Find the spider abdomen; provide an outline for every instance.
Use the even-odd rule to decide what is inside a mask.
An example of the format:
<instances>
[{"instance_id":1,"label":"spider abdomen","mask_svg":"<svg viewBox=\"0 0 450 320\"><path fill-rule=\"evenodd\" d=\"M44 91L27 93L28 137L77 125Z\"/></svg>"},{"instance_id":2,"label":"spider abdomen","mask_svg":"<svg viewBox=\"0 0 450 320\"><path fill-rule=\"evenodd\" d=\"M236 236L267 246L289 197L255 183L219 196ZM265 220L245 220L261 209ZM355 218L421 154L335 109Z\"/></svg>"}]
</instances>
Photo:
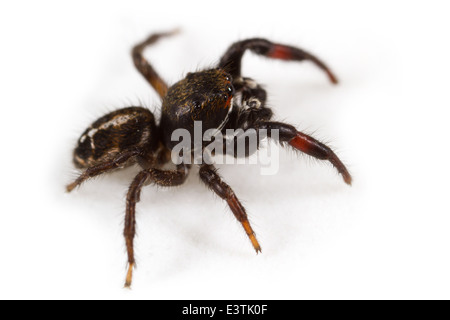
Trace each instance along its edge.
<instances>
[{"instance_id":1,"label":"spider abdomen","mask_svg":"<svg viewBox=\"0 0 450 320\"><path fill-rule=\"evenodd\" d=\"M128 107L110 113L100 118L96 121L82 134L74 151L74 156L73 160L76 166L80 168L84 168L92 166L114 157L119 153L125 151L135 148L144 148L149 151L157 148L157 133L155 121L153 114L147 109L139 107Z\"/></svg>"}]
</instances>

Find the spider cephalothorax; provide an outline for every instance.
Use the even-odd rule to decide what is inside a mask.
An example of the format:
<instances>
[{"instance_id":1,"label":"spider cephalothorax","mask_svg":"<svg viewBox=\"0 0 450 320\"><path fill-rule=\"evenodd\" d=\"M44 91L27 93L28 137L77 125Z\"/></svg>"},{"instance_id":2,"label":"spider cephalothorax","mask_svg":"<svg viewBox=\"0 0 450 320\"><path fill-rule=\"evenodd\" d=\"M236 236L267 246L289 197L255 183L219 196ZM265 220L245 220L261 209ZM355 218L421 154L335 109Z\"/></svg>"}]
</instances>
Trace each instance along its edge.
<instances>
[{"instance_id":1,"label":"spider cephalothorax","mask_svg":"<svg viewBox=\"0 0 450 320\"><path fill-rule=\"evenodd\" d=\"M232 101L235 90L232 84L232 77L222 69L217 68L194 73L188 73L186 77L169 88L167 93L163 100L162 106L161 127L161 131L168 134L164 134L164 144L171 149L176 143L170 139L172 133L175 129L182 128L187 129L193 136L194 132L194 121L201 121L203 130L219 128L224 125L228 115L232 109Z\"/></svg>"},{"instance_id":2,"label":"spider cephalothorax","mask_svg":"<svg viewBox=\"0 0 450 320\"><path fill-rule=\"evenodd\" d=\"M255 132L258 139L262 138L259 133L265 131L268 138L273 138L270 133L277 130L279 142L321 160L328 160L342 176L346 184L351 184L351 177L345 166L329 147L286 123L272 121L273 113L266 105L266 91L251 78L241 76L241 61L244 53L248 50L260 55L275 59L303 61L309 60L326 72L331 83L337 83L336 78L327 66L316 57L298 48L274 43L258 38L239 41L230 46L221 59L217 68L187 74L184 78L169 88L143 56L143 49L160 38L173 33L160 33L153 35L133 48L132 55L136 67L162 98L161 120L157 122L151 112L146 108L134 106L112 112L95 121L81 136L74 152L74 164L84 171L75 181L67 186L67 191L71 191L87 179L132 164L138 164L142 169L133 180L127 193L124 235L126 243L129 265L125 283L126 288L131 286L133 269L135 265L134 250L135 224L135 209L143 186L152 183L163 186L177 186L184 183L191 167L191 162L187 161L177 164L175 169L171 170L162 168L171 160L171 152L177 142L172 140L172 135L175 130L182 129L194 135L195 124L201 123L201 133L211 129L226 138L229 129ZM261 248L250 224L245 210L233 191L222 179L214 166L209 162L200 162L199 176L205 185L227 202L231 210L246 232L256 252L260 252ZM259 144L255 148L245 145L244 156L249 156L255 152ZM232 148L231 155L235 157L241 156ZM227 138L233 140L239 138L233 135Z\"/></svg>"}]
</instances>

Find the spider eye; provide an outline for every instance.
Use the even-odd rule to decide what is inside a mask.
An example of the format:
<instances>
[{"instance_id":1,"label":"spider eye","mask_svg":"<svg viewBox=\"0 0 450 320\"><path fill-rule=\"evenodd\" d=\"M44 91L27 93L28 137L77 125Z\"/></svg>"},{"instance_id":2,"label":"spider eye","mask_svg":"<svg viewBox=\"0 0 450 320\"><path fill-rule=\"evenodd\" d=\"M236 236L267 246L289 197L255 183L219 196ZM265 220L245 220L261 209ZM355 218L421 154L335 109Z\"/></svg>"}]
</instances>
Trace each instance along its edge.
<instances>
[{"instance_id":1,"label":"spider eye","mask_svg":"<svg viewBox=\"0 0 450 320\"><path fill-rule=\"evenodd\" d=\"M226 78L226 81L231 81L231 80L230 76L226 76L225 80Z\"/></svg>"},{"instance_id":2,"label":"spider eye","mask_svg":"<svg viewBox=\"0 0 450 320\"><path fill-rule=\"evenodd\" d=\"M228 84L227 88L226 88L229 93L232 94L233 90L233 88L229 85Z\"/></svg>"},{"instance_id":3,"label":"spider eye","mask_svg":"<svg viewBox=\"0 0 450 320\"><path fill-rule=\"evenodd\" d=\"M193 104L194 110L198 110L201 109L201 103L197 101L194 101Z\"/></svg>"},{"instance_id":4,"label":"spider eye","mask_svg":"<svg viewBox=\"0 0 450 320\"><path fill-rule=\"evenodd\" d=\"M228 96L229 95L225 94L223 96L224 101L227 101L228 100Z\"/></svg>"}]
</instances>

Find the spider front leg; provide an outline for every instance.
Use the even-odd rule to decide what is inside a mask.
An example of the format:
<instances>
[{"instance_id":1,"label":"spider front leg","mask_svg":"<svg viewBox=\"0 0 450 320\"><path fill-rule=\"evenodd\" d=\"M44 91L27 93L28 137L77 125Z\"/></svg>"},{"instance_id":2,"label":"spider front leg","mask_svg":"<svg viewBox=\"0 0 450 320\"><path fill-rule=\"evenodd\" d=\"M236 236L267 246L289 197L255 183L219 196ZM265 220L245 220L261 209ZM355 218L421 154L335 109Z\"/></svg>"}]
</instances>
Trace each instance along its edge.
<instances>
[{"instance_id":1,"label":"spider front leg","mask_svg":"<svg viewBox=\"0 0 450 320\"><path fill-rule=\"evenodd\" d=\"M222 57L219 63L219 67L223 68L229 72L234 77L241 76L241 64L242 58L246 50L249 50L259 55L262 55L271 58L291 61L302 61L307 60L312 62L326 73L330 81L334 84L338 83L336 76L331 71L320 59L302 49L287 45L279 44L271 42L265 39L255 38L237 42L231 45L224 55Z\"/></svg>"},{"instance_id":2,"label":"spider front leg","mask_svg":"<svg viewBox=\"0 0 450 320\"><path fill-rule=\"evenodd\" d=\"M249 222L245 209L242 205L229 185L222 181L221 177L218 174L216 169L211 165L201 165L199 172L201 180L213 191L220 197L226 201L237 220L241 223L254 248L257 253L261 252L261 248L256 238L256 236Z\"/></svg>"},{"instance_id":3,"label":"spider front leg","mask_svg":"<svg viewBox=\"0 0 450 320\"><path fill-rule=\"evenodd\" d=\"M329 147L312 137L296 130L295 127L285 123L269 121L262 121L254 124L251 128L255 129L259 132L261 129L265 129L270 139L272 130L278 130L280 142L285 142L295 149L321 160L328 160L337 170L342 176L345 183L351 185L352 181L352 178L346 167L333 151Z\"/></svg>"},{"instance_id":4,"label":"spider front leg","mask_svg":"<svg viewBox=\"0 0 450 320\"><path fill-rule=\"evenodd\" d=\"M136 203L140 201L141 188L147 183L153 183L160 186L168 187L177 186L183 184L188 176L189 168L183 165L179 165L176 170L162 170L153 168L141 171L134 179L129 188L126 199L126 209L124 235L126 244L128 259L128 269L124 286L127 288L131 288L133 271L135 266L134 249L134 243L136 219L135 216Z\"/></svg>"},{"instance_id":5,"label":"spider front leg","mask_svg":"<svg viewBox=\"0 0 450 320\"><path fill-rule=\"evenodd\" d=\"M132 51L132 55L133 61L135 65L138 70L157 92L162 99L166 95L168 88L167 84L164 81L157 73L147 60L143 57L143 52L145 48L154 43L161 38L169 36L176 34L179 30L174 30L174 31L162 33L158 33L150 35L147 39L133 47Z\"/></svg>"},{"instance_id":6,"label":"spider front leg","mask_svg":"<svg viewBox=\"0 0 450 320\"><path fill-rule=\"evenodd\" d=\"M245 153L242 155L238 154L238 140L245 143L245 137L247 133L243 135L233 137L232 140L224 139L224 152L231 152L234 157L244 156L247 157L256 152L259 147L260 137L259 130L263 129L267 130L267 136L271 138L271 130L278 130L280 142L286 142L295 149L321 160L329 160L342 176L345 182L350 185L352 180L351 176L343 163L329 147L314 138L296 130L293 126L284 123L269 121L272 117L273 113L271 109L265 106L266 96L265 90L250 78L246 78L238 77L236 81L237 91L242 93L242 97L241 106L236 106L230 116L230 120L221 132L226 136L226 129L241 129L245 131L249 129L254 129L257 136L257 146L251 146L245 144Z\"/></svg>"}]
</instances>

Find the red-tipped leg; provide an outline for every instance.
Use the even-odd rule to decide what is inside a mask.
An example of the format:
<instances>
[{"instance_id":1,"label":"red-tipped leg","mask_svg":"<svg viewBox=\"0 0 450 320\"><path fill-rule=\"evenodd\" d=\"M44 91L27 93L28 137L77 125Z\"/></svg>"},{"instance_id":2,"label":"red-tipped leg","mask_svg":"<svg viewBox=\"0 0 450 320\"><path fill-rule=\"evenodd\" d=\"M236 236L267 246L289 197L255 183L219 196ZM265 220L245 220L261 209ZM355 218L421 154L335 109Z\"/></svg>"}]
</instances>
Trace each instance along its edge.
<instances>
[{"instance_id":1,"label":"red-tipped leg","mask_svg":"<svg viewBox=\"0 0 450 320\"><path fill-rule=\"evenodd\" d=\"M296 128L291 125L279 122L271 121L263 121L254 125L253 129L260 130L266 130L268 137L273 138L274 130L278 131L278 141L287 143L295 149L321 160L328 160L338 171L342 176L345 182L350 186L352 182L352 178L346 167L333 151L329 147L310 136L296 130Z\"/></svg>"},{"instance_id":2,"label":"red-tipped leg","mask_svg":"<svg viewBox=\"0 0 450 320\"><path fill-rule=\"evenodd\" d=\"M306 60L312 61L316 66L325 71L329 79L333 84L337 84L338 82L337 78L327 66L320 60L316 57L311 54L300 49L295 47L277 44L274 44L272 48L268 52L267 56L271 58L290 61L289 60L299 61Z\"/></svg>"},{"instance_id":3,"label":"red-tipped leg","mask_svg":"<svg viewBox=\"0 0 450 320\"><path fill-rule=\"evenodd\" d=\"M309 136L300 132L297 132L296 136L289 141L289 144L296 149L314 157L323 160L329 160L342 176L345 182L350 186L352 182L352 177L343 163L329 147Z\"/></svg>"},{"instance_id":4,"label":"red-tipped leg","mask_svg":"<svg viewBox=\"0 0 450 320\"><path fill-rule=\"evenodd\" d=\"M219 67L223 68L229 72L233 77L237 77L241 75L241 66L242 58L246 50L249 50L259 55L262 55L270 58L288 61L310 61L320 68L326 73L329 79L334 84L339 83L336 77L327 65L314 55L301 49L292 46L274 43L265 39L257 38L253 38L233 43L220 60Z\"/></svg>"}]
</instances>

